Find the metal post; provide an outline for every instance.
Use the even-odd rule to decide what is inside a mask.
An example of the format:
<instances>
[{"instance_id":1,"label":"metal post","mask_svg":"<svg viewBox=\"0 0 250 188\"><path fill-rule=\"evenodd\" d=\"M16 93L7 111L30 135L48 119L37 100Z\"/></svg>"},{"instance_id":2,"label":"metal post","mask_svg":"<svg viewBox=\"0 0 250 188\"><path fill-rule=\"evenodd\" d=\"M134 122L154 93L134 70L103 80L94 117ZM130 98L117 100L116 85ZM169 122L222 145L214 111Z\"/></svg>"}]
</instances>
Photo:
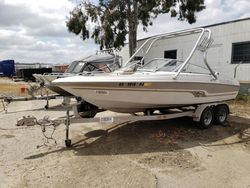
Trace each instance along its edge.
<instances>
[{"instance_id":1,"label":"metal post","mask_svg":"<svg viewBox=\"0 0 250 188\"><path fill-rule=\"evenodd\" d=\"M5 105L5 101L4 100L6 99L1 99L2 104L3 108L3 110L6 114L7 112L7 106Z\"/></svg>"},{"instance_id":2,"label":"metal post","mask_svg":"<svg viewBox=\"0 0 250 188\"><path fill-rule=\"evenodd\" d=\"M77 104L72 106L73 111L75 119L76 118L80 118L81 116L79 114L77 107L79 105L77 102Z\"/></svg>"},{"instance_id":3,"label":"metal post","mask_svg":"<svg viewBox=\"0 0 250 188\"><path fill-rule=\"evenodd\" d=\"M66 117L67 115L66 123L65 121L66 129L66 136L65 143L66 147L70 147L71 145L71 140L69 138L69 131L70 121L69 110L67 110Z\"/></svg>"},{"instance_id":4,"label":"metal post","mask_svg":"<svg viewBox=\"0 0 250 188\"><path fill-rule=\"evenodd\" d=\"M69 132L69 124L70 124L69 120L70 122L69 117L69 110L67 110L66 115L67 115L66 124L66 140L68 140Z\"/></svg>"},{"instance_id":5,"label":"metal post","mask_svg":"<svg viewBox=\"0 0 250 188\"><path fill-rule=\"evenodd\" d=\"M46 100L46 104L44 108L47 109L49 108L49 100L48 91L46 91L47 93Z\"/></svg>"},{"instance_id":6,"label":"metal post","mask_svg":"<svg viewBox=\"0 0 250 188\"><path fill-rule=\"evenodd\" d=\"M8 106L11 101L11 97L9 101L7 97L4 97L2 100L3 107L3 111L7 114L8 110Z\"/></svg>"}]
</instances>

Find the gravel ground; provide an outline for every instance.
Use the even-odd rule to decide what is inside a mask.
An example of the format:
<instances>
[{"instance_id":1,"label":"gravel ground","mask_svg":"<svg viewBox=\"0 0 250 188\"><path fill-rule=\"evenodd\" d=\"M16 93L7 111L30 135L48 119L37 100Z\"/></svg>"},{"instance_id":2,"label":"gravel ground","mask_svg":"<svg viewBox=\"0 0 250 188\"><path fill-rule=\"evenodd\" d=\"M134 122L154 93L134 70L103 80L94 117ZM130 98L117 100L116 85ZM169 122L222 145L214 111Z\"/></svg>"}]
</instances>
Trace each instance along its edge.
<instances>
[{"instance_id":1,"label":"gravel ground","mask_svg":"<svg viewBox=\"0 0 250 188\"><path fill-rule=\"evenodd\" d=\"M173 120L163 121L139 122L125 125L79 124L72 125L70 131L73 146L69 149L64 147L65 129L64 124L58 127L54 135L58 145L51 141L45 145L40 126L19 127L15 126L17 118L26 115L33 115L39 119L46 115L54 118L64 116L66 111L60 106L61 100L51 100L52 109L44 110L45 101L36 101L14 102L9 105L8 113L0 112L0 187L108 187L223 187L250 187L250 122L247 115L243 117L230 116L228 124L224 126L216 125L204 131L197 128L189 118L181 118ZM99 115L111 114L111 112L105 112Z\"/></svg>"}]
</instances>

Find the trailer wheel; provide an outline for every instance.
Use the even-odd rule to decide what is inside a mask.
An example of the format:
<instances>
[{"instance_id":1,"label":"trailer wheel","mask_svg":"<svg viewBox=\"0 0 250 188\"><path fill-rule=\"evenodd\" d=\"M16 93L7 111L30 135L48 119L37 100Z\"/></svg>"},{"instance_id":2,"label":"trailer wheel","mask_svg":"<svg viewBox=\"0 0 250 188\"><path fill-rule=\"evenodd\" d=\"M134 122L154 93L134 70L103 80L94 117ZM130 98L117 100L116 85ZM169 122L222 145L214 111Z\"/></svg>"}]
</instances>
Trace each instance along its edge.
<instances>
[{"instance_id":1,"label":"trailer wheel","mask_svg":"<svg viewBox=\"0 0 250 188\"><path fill-rule=\"evenodd\" d=\"M206 107L203 111L201 115L200 120L198 124L199 127L203 129L206 129L211 127L213 122L214 117L213 112L213 108L211 107Z\"/></svg>"},{"instance_id":2,"label":"trailer wheel","mask_svg":"<svg viewBox=\"0 0 250 188\"><path fill-rule=\"evenodd\" d=\"M98 107L85 101L81 102L77 107L77 110L79 114L82 118L91 118L95 116L96 114L95 110L99 109L98 108Z\"/></svg>"},{"instance_id":3,"label":"trailer wheel","mask_svg":"<svg viewBox=\"0 0 250 188\"><path fill-rule=\"evenodd\" d=\"M71 147L71 141L72 140L68 139L66 140L65 141L65 146L67 147Z\"/></svg>"},{"instance_id":4,"label":"trailer wheel","mask_svg":"<svg viewBox=\"0 0 250 188\"><path fill-rule=\"evenodd\" d=\"M229 113L229 109L227 105L226 104L222 104L215 107L214 117L215 115L214 120L214 122L217 124L224 124L226 121Z\"/></svg>"}]
</instances>

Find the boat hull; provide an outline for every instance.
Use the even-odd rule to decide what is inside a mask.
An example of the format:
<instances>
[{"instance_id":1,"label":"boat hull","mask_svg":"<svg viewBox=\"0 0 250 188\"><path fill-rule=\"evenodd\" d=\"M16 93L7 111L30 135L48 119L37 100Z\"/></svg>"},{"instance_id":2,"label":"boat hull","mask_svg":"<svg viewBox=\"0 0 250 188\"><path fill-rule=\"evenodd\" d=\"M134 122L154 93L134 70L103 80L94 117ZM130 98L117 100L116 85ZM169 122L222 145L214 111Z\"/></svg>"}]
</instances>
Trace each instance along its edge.
<instances>
[{"instance_id":1,"label":"boat hull","mask_svg":"<svg viewBox=\"0 0 250 188\"><path fill-rule=\"evenodd\" d=\"M147 79L136 79L141 81L134 82L127 80L122 77L117 76L117 79L113 79L113 81L105 80L105 77L98 79L94 82L92 78L86 78L82 81L74 82L74 78L65 82L59 80L54 84L60 85L60 87L76 96L80 96L90 103L91 103L102 108L117 112L131 113L144 111L148 109L156 109L192 105L206 103L226 101L233 99L237 96L239 88L238 83L221 83L218 81L211 81L211 77L201 77L196 79L205 81L196 81L190 82L188 78L176 81L170 79L165 81L159 80L158 81L151 78Z\"/></svg>"},{"instance_id":2,"label":"boat hull","mask_svg":"<svg viewBox=\"0 0 250 188\"><path fill-rule=\"evenodd\" d=\"M125 91L107 90L85 90L83 96L77 88L73 90L67 90L73 92L75 96L80 96L90 103L108 110L127 113L132 112L139 112L144 111L147 109L157 109L162 108L183 106L215 102L230 100L236 97L237 92L228 93L227 95L223 94L224 95L220 95L201 97L195 96L194 92L186 91L179 92L177 91L139 91L141 92L133 91L129 91L123 92ZM134 99L131 101L130 97ZM98 94L102 92L104 94Z\"/></svg>"},{"instance_id":3,"label":"boat hull","mask_svg":"<svg viewBox=\"0 0 250 188\"><path fill-rule=\"evenodd\" d=\"M39 74L33 74L33 75L36 79L38 81L41 83L43 83L45 87L54 92L60 95L65 96L72 96L72 94L61 88L57 86L53 85L52 81L61 77L66 77L66 76L62 74L57 74L53 73L51 74L43 74L45 75Z\"/></svg>"}]
</instances>

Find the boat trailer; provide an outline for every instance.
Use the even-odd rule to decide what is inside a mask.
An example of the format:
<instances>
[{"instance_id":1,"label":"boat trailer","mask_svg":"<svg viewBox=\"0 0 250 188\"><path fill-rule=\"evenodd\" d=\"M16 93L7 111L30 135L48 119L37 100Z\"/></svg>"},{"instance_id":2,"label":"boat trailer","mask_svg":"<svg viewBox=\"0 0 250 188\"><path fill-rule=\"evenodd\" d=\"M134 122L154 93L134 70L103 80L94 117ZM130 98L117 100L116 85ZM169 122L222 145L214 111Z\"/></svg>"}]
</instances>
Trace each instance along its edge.
<instances>
[{"instance_id":1,"label":"boat trailer","mask_svg":"<svg viewBox=\"0 0 250 188\"><path fill-rule=\"evenodd\" d=\"M147 111L143 114L137 114L117 116L94 117L92 118L83 118L78 115L77 108L76 104L71 105L73 109L74 115L70 115L70 111L68 109L65 117L61 118L53 119L49 119L47 115L42 119L38 120L32 116L22 117L17 121L17 125L24 125L22 126L30 125L28 126L37 124L41 126L43 134L47 139L51 139L56 140L52 136L57 126L64 123L66 127L65 132L66 136L65 143L66 148L71 146L71 141L69 138L69 133L70 125L77 123L96 123L109 124L122 123L127 122L125 123L130 123L138 121L145 121L164 120L177 118L184 117L191 117L195 123L196 122L199 127L203 129L210 128L213 123L219 124L223 124L226 122L229 111L228 105L225 103L209 103L207 104L201 104L197 106L192 108L188 107L179 108L177 112L167 113L153 113L152 110ZM45 136L46 126L53 126L54 128L53 132L50 137ZM105 110L98 109L96 113L100 112Z\"/></svg>"},{"instance_id":2,"label":"boat trailer","mask_svg":"<svg viewBox=\"0 0 250 188\"><path fill-rule=\"evenodd\" d=\"M43 107L46 109L50 108L49 107L49 100L54 99L64 98L63 99L63 100L62 104L67 105L69 100L67 97L65 97L58 95L47 95L45 96L29 97L6 97L8 96L2 97L1 96L0 100L2 104L3 110L6 114L8 111L8 105L12 102L21 101L38 100L45 100L46 102L45 106Z\"/></svg>"}]
</instances>

